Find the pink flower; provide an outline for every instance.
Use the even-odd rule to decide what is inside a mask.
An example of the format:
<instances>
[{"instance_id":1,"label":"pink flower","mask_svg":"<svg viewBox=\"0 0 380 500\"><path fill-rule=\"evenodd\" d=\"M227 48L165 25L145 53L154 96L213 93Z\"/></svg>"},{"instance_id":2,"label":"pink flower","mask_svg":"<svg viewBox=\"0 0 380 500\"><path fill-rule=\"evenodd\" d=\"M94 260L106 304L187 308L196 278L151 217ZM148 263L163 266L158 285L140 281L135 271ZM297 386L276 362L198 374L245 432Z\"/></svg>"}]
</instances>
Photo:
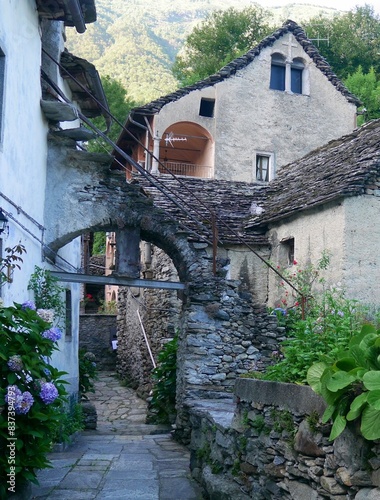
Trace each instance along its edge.
<instances>
[{"instance_id":1,"label":"pink flower","mask_svg":"<svg viewBox=\"0 0 380 500\"><path fill-rule=\"evenodd\" d=\"M295 260L293 260L293 264L296 265L297 265L297 261Z\"/></svg>"}]
</instances>

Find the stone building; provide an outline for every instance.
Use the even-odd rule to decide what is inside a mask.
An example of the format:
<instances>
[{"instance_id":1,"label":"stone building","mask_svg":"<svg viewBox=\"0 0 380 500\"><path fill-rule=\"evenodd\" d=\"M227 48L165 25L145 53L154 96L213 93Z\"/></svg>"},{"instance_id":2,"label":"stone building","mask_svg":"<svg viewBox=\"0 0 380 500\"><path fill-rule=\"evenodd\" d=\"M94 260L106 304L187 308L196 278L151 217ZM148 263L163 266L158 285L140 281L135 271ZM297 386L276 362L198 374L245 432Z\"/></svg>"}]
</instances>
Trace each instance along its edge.
<instances>
[{"instance_id":1,"label":"stone building","mask_svg":"<svg viewBox=\"0 0 380 500\"><path fill-rule=\"evenodd\" d=\"M167 174L166 168L178 175L239 181L265 183L273 179L280 168L288 163L298 159L317 147L352 131L356 125L356 112L359 101L344 86L334 74L326 61L320 55L300 26L289 20L283 26L244 55L228 64L215 74L203 80L133 110L126 121L126 130L121 133L117 144L147 170Z\"/></svg>"},{"instance_id":2,"label":"stone building","mask_svg":"<svg viewBox=\"0 0 380 500\"><path fill-rule=\"evenodd\" d=\"M308 236L308 223L290 223L285 216L280 222L263 223L272 203L276 206L288 188L280 183L284 172L292 171L291 162L300 161L297 173L301 183L290 177L294 196L308 188L308 176L313 167L303 173L302 158L313 150L354 130L359 102L338 79L299 26L290 20L246 54L228 64L215 75L133 110L126 121L125 129L116 144L144 169L154 175L181 200L187 202L187 209L199 220L208 221L209 231L206 240L213 233L211 218L219 219L214 228L219 234L217 258L227 279L239 282L239 292L252 294L253 305L278 305L277 275L269 271L265 263L271 261L280 266L292 264L295 255L302 266L319 258L322 251L335 252L336 248L325 237L309 249L307 243L319 233ZM141 328L131 316L135 315L132 296L123 297L122 313L119 319L119 372L146 387L147 375L140 370L144 358L147 369L151 369L147 348L141 342ZM115 150L114 168L126 167L129 178L143 185L145 192L154 198L154 203L178 217L178 210L151 182L134 177L136 169ZM169 335L167 317L144 310L144 322L153 345L159 347ZM164 279L159 267L149 264L149 272L157 279ZM196 233L200 230L188 216L185 224ZM341 261L341 251L332 257L335 270L341 268L335 264ZM206 244L209 260L217 261L211 246ZM180 182L173 180L166 169L180 176ZM272 186L281 186L274 195L277 201L272 201ZM169 308L175 308L175 300L169 299ZM150 295L158 292L145 291L144 300ZM249 224L246 231L243 222L246 218ZM340 274L331 277L339 282ZM170 264L171 274L176 267ZM342 219L335 223L340 228Z\"/></svg>"}]
</instances>

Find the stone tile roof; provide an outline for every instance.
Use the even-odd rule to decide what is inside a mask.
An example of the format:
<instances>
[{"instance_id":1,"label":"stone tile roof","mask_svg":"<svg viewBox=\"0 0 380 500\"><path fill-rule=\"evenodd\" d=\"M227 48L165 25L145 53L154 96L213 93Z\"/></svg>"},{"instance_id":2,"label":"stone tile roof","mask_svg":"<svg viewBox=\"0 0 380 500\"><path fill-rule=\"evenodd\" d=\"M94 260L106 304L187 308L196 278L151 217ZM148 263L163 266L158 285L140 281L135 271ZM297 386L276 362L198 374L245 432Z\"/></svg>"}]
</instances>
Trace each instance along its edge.
<instances>
[{"instance_id":1,"label":"stone tile roof","mask_svg":"<svg viewBox=\"0 0 380 500\"><path fill-rule=\"evenodd\" d=\"M153 187L144 177L137 174L132 182L138 183L142 186L145 193L153 198L155 206L165 210L171 216L199 235L212 240L212 230L210 209L212 210L218 220L217 224L220 240L224 243L239 243L239 236L244 238L248 243L261 245L269 243L266 235L260 230L253 230L244 236L244 223L251 213L252 207L263 204L265 196L265 189L258 185L241 182L234 182L223 180L215 180L181 177L178 181L168 175L162 175L158 178L160 182L178 202L181 206L203 224L203 229L160 191L157 187ZM190 239L197 239L194 234Z\"/></svg>"},{"instance_id":2,"label":"stone tile roof","mask_svg":"<svg viewBox=\"0 0 380 500\"><path fill-rule=\"evenodd\" d=\"M311 152L303 158L281 168L276 179L271 182L265 190L265 195L262 200L263 213L259 215L251 215L245 227L255 230L305 210L347 197L363 195L368 189L379 190L380 168L380 119L370 122L339 139L331 141L326 145Z\"/></svg>"},{"instance_id":3,"label":"stone tile roof","mask_svg":"<svg viewBox=\"0 0 380 500\"><path fill-rule=\"evenodd\" d=\"M288 33L292 33L298 42L313 61L317 67L327 78L336 89L344 95L348 101L360 107L361 101L351 93L343 84L333 72L329 64L320 54L317 49L307 37L304 31L298 24L291 20L287 20L283 26L270 35L265 38L255 47L245 54L229 63L216 73L203 80L197 82L192 85L181 88L174 92L159 98L143 106L132 109L133 114L151 115L156 114L167 104L178 100L193 91L212 86L236 74L237 71L242 69L249 65L260 53L264 48L272 46L276 40Z\"/></svg>"}]
</instances>

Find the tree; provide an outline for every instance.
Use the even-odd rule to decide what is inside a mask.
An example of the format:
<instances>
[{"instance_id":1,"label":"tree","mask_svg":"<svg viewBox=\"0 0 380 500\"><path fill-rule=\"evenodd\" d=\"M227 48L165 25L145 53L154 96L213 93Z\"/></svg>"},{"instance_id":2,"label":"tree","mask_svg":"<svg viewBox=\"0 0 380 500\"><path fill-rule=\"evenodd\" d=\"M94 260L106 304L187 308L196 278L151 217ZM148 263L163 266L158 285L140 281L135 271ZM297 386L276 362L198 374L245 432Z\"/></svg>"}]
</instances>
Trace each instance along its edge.
<instances>
[{"instance_id":1,"label":"tree","mask_svg":"<svg viewBox=\"0 0 380 500\"><path fill-rule=\"evenodd\" d=\"M365 121L377 118L380 118L380 82L377 78L373 67L371 67L368 73L364 74L361 65L354 74L348 76L348 77L345 81L345 85L349 88L351 92L357 96L364 104L365 110L364 114L359 117L358 124L360 125Z\"/></svg>"},{"instance_id":2,"label":"tree","mask_svg":"<svg viewBox=\"0 0 380 500\"><path fill-rule=\"evenodd\" d=\"M361 65L363 73L368 73L372 66L376 74L380 74L380 17L374 13L374 9L369 4L362 7L358 7L344 15L337 15L332 18L324 16L319 16L302 23L308 37L316 42L319 51L327 60L332 67L337 76L343 79L355 73ZM318 38L327 40L318 41Z\"/></svg>"},{"instance_id":3,"label":"tree","mask_svg":"<svg viewBox=\"0 0 380 500\"><path fill-rule=\"evenodd\" d=\"M226 64L249 50L268 34L274 30L266 23L272 14L258 6L253 7L247 7L241 10L232 7L226 10L217 10L210 14L200 25L194 29L186 39L185 46L183 53L177 56L172 69L174 75L182 85L188 85L215 73Z\"/></svg>"},{"instance_id":4,"label":"tree","mask_svg":"<svg viewBox=\"0 0 380 500\"><path fill-rule=\"evenodd\" d=\"M124 123L131 109L136 106L135 102L128 98L127 91L124 87L121 82L107 75L101 78L102 83L109 107L111 113L119 122ZM88 146L88 150L92 152L100 152L111 151L113 147L99 137L96 141L91 141ZM115 143L121 131L120 126L114 121L111 126L108 136ZM96 127L103 131L105 126L103 117L99 117L92 120Z\"/></svg>"}]
</instances>

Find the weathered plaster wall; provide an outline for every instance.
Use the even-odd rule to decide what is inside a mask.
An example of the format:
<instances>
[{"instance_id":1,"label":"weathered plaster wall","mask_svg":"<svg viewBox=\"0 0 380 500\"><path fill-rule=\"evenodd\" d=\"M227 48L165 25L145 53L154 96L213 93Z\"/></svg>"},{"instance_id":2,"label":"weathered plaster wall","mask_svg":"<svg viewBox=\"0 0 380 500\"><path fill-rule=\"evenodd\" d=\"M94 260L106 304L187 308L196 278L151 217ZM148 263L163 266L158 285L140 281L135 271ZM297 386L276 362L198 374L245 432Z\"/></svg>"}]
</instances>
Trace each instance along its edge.
<instances>
[{"instance_id":1,"label":"weathered plaster wall","mask_svg":"<svg viewBox=\"0 0 380 500\"><path fill-rule=\"evenodd\" d=\"M281 241L294 237L295 247L294 256L298 266L292 266L288 268L295 271L303 268L311 263L315 266L325 250L330 256L330 263L326 271L322 272L320 276L326 279L327 285L345 290L347 297L369 304L380 304L379 282L380 274L380 265L377 244L380 234L378 225L373 224L369 233L367 222L371 220L376 221L380 216L380 197L370 193L359 197L347 198L341 202L324 206L319 209L312 210L274 226L269 231L272 248L271 260L277 265L284 266L284 253L281 247ZM274 306L280 305L279 300L283 296L278 288L278 283L282 280L273 273L269 272L269 305Z\"/></svg>"},{"instance_id":2,"label":"weathered plaster wall","mask_svg":"<svg viewBox=\"0 0 380 500\"><path fill-rule=\"evenodd\" d=\"M191 467L193 476L203 485L210 498L245 500L251 499L260 500L268 499L309 500L335 499L362 500L369 498L378 498L380 490L379 470L379 457L380 449L378 443L363 440L354 426L350 426L333 442L328 440L332 425L322 425L318 418L323 414L325 403L309 387L238 378L235 390L236 405L229 401L198 401L190 408L192 428L191 445Z\"/></svg>"},{"instance_id":3,"label":"weathered plaster wall","mask_svg":"<svg viewBox=\"0 0 380 500\"><path fill-rule=\"evenodd\" d=\"M23 255L21 270L15 270L13 282L2 287L2 297L6 306L16 302L20 303L33 298L31 291L27 289L30 276L34 271L35 265L52 269L43 259L43 247L46 227L49 223L45 214L50 212L62 201L54 192L52 204L45 206L45 192L54 189L46 183L47 171L52 166L47 163L48 148L47 143L48 124L41 110L40 103L42 93L40 77L41 63L41 34L38 16L34 1L19 2L4 2L1 8L0 25L0 46L5 55L4 101L2 108L2 123L0 139L0 205L9 215L9 235L3 238L3 248L21 244L25 246L27 253ZM77 285L66 285L72 291L72 336L65 335L59 342L59 351L53 352L52 363L59 369L70 373L66 378L70 382L69 391L77 392L77 363L79 300L79 289ZM59 251L60 256L64 258L70 265L60 260L61 268L72 271L80 266L80 247L78 241L74 241ZM49 35L43 38L45 42L58 53L63 50L63 23L55 22ZM63 83L58 75L57 82Z\"/></svg>"},{"instance_id":4,"label":"weathered plaster wall","mask_svg":"<svg viewBox=\"0 0 380 500\"><path fill-rule=\"evenodd\" d=\"M289 266L289 270L296 272L310 264L316 266L324 251L329 252L331 260L328 269L321 274L331 285L342 286L342 276L341 269L345 259L344 229L345 225L345 212L343 204L328 206L326 210L318 209L306 213L290 220L282 221L281 225L275 226L269 231L272 248L271 261L282 268L286 265L281 241L294 237L294 257L298 266ZM283 294L278 288L278 283L282 280L273 273L269 273L269 306L279 306L279 301Z\"/></svg>"},{"instance_id":5,"label":"weathered plaster wall","mask_svg":"<svg viewBox=\"0 0 380 500\"><path fill-rule=\"evenodd\" d=\"M229 78L210 87L192 92L175 102L165 105L155 118L154 125L154 133L160 138L168 126L179 121L192 121L201 125L210 133L215 142L215 178L252 182L254 178L254 151L275 153L275 164L277 169L329 141L352 131L356 125L356 107L343 96L315 66L299 44L292 48L292 58L301 57L305 63L305 71L309 74L310 90L307 96L269 89L271 57L271 53L282 53L286 56L288 35L274 42L272 47L266 47L252 63ZM211 118L199 116L199 105L202 97L215 99L215 117ZM295 38L291 35L291 43L295 45Z\"/></svg>"},{"instance_id":6,"label":"weathered plaster wall","mask_svg":"<svg viewBox=\"0 0 380 500\"><path fill-rule=\"evenodd\" d=\"M344 244L345 258L342 268L342 282L347 291L348 296L368 304L375 304L380 307L380 256L378 244L380 240L380 228L378 222L380 218L380 181L371 195L365 195L358 197L346 199L344 203L346 222L344 233L345 240Z\"/></svg>"}]
</instances>

